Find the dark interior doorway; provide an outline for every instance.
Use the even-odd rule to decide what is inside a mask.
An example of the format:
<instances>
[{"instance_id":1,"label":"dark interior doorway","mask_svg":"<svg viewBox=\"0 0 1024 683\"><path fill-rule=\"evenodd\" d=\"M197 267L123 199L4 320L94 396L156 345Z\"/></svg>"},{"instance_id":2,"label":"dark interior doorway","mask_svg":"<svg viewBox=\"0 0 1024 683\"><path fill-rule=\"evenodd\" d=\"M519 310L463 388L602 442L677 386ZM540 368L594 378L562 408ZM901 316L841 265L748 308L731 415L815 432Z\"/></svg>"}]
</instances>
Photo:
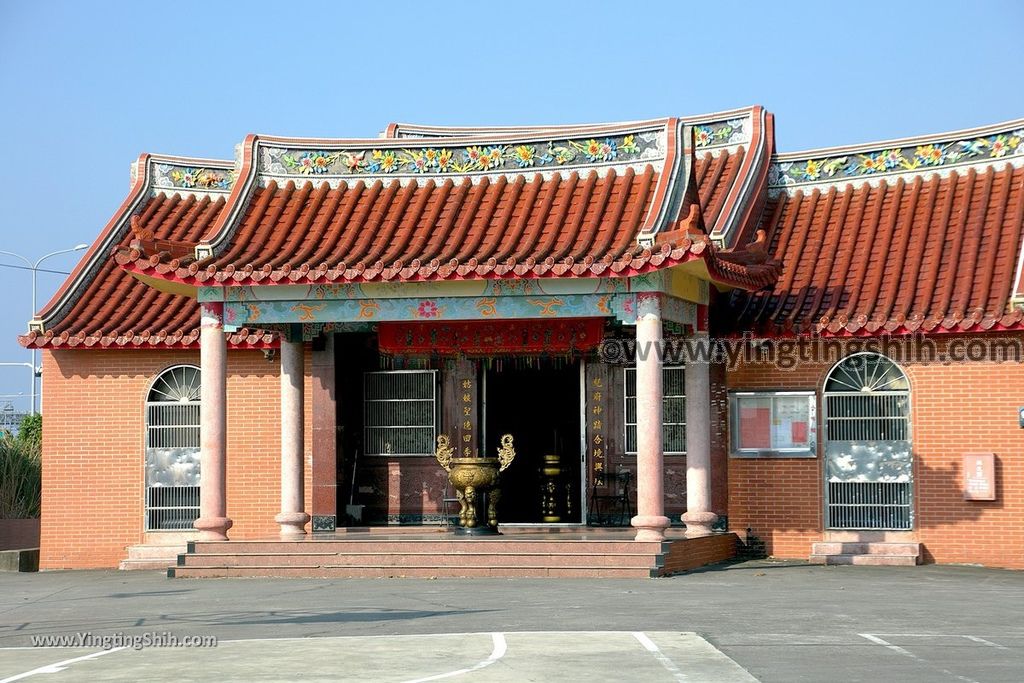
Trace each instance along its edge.
<instances>
[{"instance_id":1,"label":"dark interior doorway","mask_svg":"<svg viewBox=\"0 0 1024 683\"><path fill-rule=\"evenodd\" d=\"M508 433L513 435L517 455L515 461L501 476L502 497L498 513L500 523L532 523L553 522L550 516L545 520L545 490L551 491L549 480L542 472L546 455L558 455L561 472L553 488L561 523L577 523L581 521L580 364L549 362L536 367L517 367L510 362L485 370L485 422L486 456L496 454L501 435Z\"/></svg>"}]
</instances>

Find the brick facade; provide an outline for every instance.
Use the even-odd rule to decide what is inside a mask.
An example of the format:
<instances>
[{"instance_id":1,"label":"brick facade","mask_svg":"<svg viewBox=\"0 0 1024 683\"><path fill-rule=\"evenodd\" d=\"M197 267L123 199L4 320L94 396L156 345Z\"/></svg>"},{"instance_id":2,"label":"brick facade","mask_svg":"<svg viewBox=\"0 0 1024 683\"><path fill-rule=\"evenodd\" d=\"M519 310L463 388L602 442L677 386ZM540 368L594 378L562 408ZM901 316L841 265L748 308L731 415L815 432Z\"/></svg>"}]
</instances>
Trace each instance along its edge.
<instances>
[{"instance_id":1,"label":"brick facade","mask_svg":"<svg viewBox=\"0 0 1024 683\"><path fill-rule=\"evenodd\" d=\"M940 563L973 563L1024 569L1024 430L1017 425L1017 410L1024 405L1024 363L987 361L952 364L909 362L901 363L910 380L916 516L913 538L924 544L925 560ZM744 536L746 529L764 542L769 553L779 557L807 558L813 542L823 540L823 458L729 459L729 501L730 527ZM817 390L819 405L819 454L823 452L821 421L821 391L831 363L809 363L785 371L768 364L742 363L727 374L729 390ZM963 500L961 489L962 453L993 452L996 456L997 500L989 502ZM940 352L947 348L944 342L937 347Z\"/></svg>"},{"instance_id":2,"label":"brick facade","mask_svg":"<svg viewBox=\"0 0 1024 683\"><path fill-rule=\"evenodd\" d=\"M154 534L144 535L144 402L150 383L164 368L181 363L198 364L198 352L124 350L44 351L44 398L48 428L44 430L43 504L41 568L116 567L129 545L151 540ZM924 544L926 561L1024 568L1024 429L1017 427L1017 409L1024 405L1024 363L979 362L955 365L903 362L910 380L915 468L916 539ZM725 373L713 369L713 510L728 515L730 529L744 537L749 529L775 557L807 558L812 543L827 538L823 525L823 458L727 459L728 423L722 381L729 390L785 389L818 391L818 398L831 363L809 362L789 371L767 364L742 363ZM228 514L234 521L231 538L276 536L274 516L280 509L279 363L258 351L230 351L228 363ZM381 470L379 483L387 492L380 514L436 512L444 483L439 469L424 460L393 482L395 472ZM962 453L991 451L997 455L997 501L963 501L960 488ZM685 507L672 496L684 491L685 458L667 459L666 504L674 520ZM311 435L312 431L311 353L306 354L306 512L312 499ZM359 480L375 472L368 467Z\"/></svg>"},{"instance_id":3,"label":"brick facade","mask_svg":"<svg viewBox=\"0 0 1024 683\"><path fill-rule=\"evenodd\" d=\"M126 554L126 547L144 541L144 406L149 385L161 371L175 364L199 364L199 351L90 350L86 351L43 351L43 397L45 413L40 569L116 567ZM279 530L273 519L280 509L280 448L279 361L266 359L261 351L230 351L228 355L228 462L227 481L228 515L235 521L230 536L240 538L273 535ZM306 486L310 490L309 356L307 352L306 433Z\"/></svg>"}]
</instances>

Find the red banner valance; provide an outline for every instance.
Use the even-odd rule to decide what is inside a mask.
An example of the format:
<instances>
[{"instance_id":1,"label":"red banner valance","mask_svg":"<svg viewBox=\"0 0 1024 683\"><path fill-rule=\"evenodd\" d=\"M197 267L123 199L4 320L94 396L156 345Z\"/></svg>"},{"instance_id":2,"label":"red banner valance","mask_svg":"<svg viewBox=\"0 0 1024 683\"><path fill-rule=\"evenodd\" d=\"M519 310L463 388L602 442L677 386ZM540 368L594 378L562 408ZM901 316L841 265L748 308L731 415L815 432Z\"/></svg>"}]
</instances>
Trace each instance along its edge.
<instances>
[{"instance_id":1,"label":"red banner valance","mask_svg":"<svg viewBox=\"0 0 1024 683\"><path fill-rule=\"evenodd\" d=\"M515 320L447 322L381 322L378 328L379 348L382 353L397 355L444 355L459 354L485 356L500 354L535 354L583 352L595 349L603 338L604 318L578 318L557 320Z\"/></svg>"}]
</instances>

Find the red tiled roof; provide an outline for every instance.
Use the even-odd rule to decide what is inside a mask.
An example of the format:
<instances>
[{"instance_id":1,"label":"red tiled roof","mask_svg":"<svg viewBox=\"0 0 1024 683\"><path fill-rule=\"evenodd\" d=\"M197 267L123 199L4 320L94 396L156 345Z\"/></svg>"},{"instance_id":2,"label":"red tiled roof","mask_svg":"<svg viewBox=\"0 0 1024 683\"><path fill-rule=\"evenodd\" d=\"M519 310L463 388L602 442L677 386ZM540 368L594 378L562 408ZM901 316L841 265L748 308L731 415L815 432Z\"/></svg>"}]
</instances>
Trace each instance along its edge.
<instances>
[{"instance_id":1,"label":"red tiled roof","mask_svg":"<svg viewBox=\"0 0 1024 683\"><path fill-rule=\"evenodd\" d=\"M130 196L67 282L79 284L73 290L67 284L39 314L39 319L48 320L44 332L32 331L19 338L23 345L52 348L100 348L117 347L140 348L185 348L198 346L199 326L199 308L195 298L160 291L147 285L118 266L103 245L112 243L125 248L138 234L162 244L197 240L220 215L226 204L225 195L153 193L147 177L152 160L146 155L139 160L140 171ZM228 336L232 346L258 348L276 345L274 336L267 331L245 329ZM125 220L134 211L138 212L129 220Z\"/></svg>"},{"instance_id":2,"label":"red tiled roof","mask_svg":"<svg viewBox=\"0 0 1024 683\"><path fill-rule=\"evenodd\" d=\"M856 185L841 182L781 192L766 205L761 227L771 234L769 251L782 263L782 273L773 288L754 293L734 292L717 316L727 329L756 330L764 333L811 332L838 335L961 331L1024 328L1021 309L1012 306L1018 258L1022 250L1022 220L1024 216L1024 169L1004 163L952 170L946 175L920 173Z\"/></svg>"},{"instance_id":3,"label":"red tiled roof","mask_svg":"<svg viewBox=\"0 0 1024 683\"><path fill-rule=\"evenodd\" d=\"M614 174L541 178L473 182L409 184L402 188L400 181L346 184L332 190L326 182L315 186L310 182L257 189L228 249L205 262L137 248L119 251L116 260L138 273L198 284L227 282L235 284L310 283L345 281L454 279L472 277L612 276L633 274L698 258L708 249L707 239L694 233L647 249L637 244L642 219L651 208L657 175L649 165L642 173ZM711 268L728 282L746 283L752 274L713 258Z\"/></svg>"},{"instance_id":4,"label":"red tiled roof","mask_svg":"<svg viewBox=\"0 0 1024 683\"><path fill-rule=\"evenodd\" d=\"M710 235L731 245L742 245L752 237L749 230L745 231L761 208L769 164L774 148L773 116L760 105L734 110L680 118L682 122L694 127L714 126L715 122L728 122L746 129L739 142L732 143L727 139L713 138L695 150L695 176L704 223ZM574 125L471 127L435 126L392 122L384 131L384 137L421 139L537 133L544 131L555 134L573 131L599 130L600 126Z\"/></svg>"},{"instance_id":5,"label":"red tiled roof","mask_svg":"<svg viewBox=\"0 0 1024 683\"><path fill-rule=\"evenodd\" d=\"M758 287L770 281L775 271L770 265L741 263L719 255L705 233L701 212L692 203L690 165L676 139L680 128L674 119L646 123L644 129L668 138L660 156L645 164L644 157L588 166L469 174L461 172L428 178L407 174L402 179L374 172L364 180L353 176L368 157L365 141L305 141L249 136L241 176L232 196L233 205L246 208L227 212L197 246L210 256L197 261L184 247L178 252L139 240L116 254L117 262L137 274L197 286L205 284L323 283L344 281L625 276L701 259L712 277L729 286ZM337 180L312 182L292 169L311 155L332 167ZM713 182L736 173L726 154L709 171ZM538 144L531 138L525 142L509 139L499 141L504 150ZM409 144L408 139L376 141L385 151ZM719 211L723 202L712 189L705 194L707 203ZM601 134L636 138L629 130L604 129ZM436 149L459 149L460 140L444 139ZM475 138L468 138L462 149L482 144ZM546 139L552 131L534 132L534 138ZM594 128L578 134L594 136Z\"/></svg>"},{"instance_id":6,"label":"red tiled roof","mask_svg":"<svg viewBox=\"0 0 1024 683\"><path fill-rule=\"evenodd\" d=\"M706 125L711 147L673 167L685 152L673 140L667 157L644 163L602 165L496 175L467 182L463 177L394 181L389 177L344 180L326 185L301 176L246 185L260 170L251 155L241 170L242 180L235 184L230 162L143 155L133 167L132 191L76 269L19 340L26 346L62 348L151 347L191 347L198 343L198 309L188 291L201 281L282 282L347 279L581 276L625 275L693 260L702 262L711 277L734 286L759 287L774 277L774 267L714 248L703 226L720 226L736 202L750 169L748 148L765 147L760 107L685 120L689 126ZM559 134L596 137L622 132L623 124L520 129L538 140ZM232 346L266 347L277 343L271 332L244 329L230 336ZM232 242L198 267L192 260L194 245L230 235ZM175 293L158 291L145 283L147 276L179 280ZM731 116L747 117L739 138L719 135ZM647 234L646 247L638 246L638 237ZM651 131L653 121L635 123ZM489 132L510 135L515 128ZM700 188L686 187L691 178ZM305 140L312 144L339 142Z\"/></svg>"}]
</instances>

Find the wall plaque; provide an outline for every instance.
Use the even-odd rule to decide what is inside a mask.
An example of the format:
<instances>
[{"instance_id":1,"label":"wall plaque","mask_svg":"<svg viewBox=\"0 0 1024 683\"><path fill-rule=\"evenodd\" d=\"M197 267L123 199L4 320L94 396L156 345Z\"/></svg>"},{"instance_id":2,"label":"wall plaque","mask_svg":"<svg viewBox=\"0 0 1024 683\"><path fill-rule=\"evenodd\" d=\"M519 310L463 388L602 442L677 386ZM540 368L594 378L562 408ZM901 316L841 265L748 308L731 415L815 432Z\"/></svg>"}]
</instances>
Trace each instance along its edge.
<instances>
[{"instance_id":1,"label":"wall plaque","mask_svg":"<svg viewBox=\"0 0 1024 683\"><path fill-rule=\"evenodd\" d=\"M996 499L994 453L963 454L963 500L991 501Z\"/></svg>"}]
</instances>

